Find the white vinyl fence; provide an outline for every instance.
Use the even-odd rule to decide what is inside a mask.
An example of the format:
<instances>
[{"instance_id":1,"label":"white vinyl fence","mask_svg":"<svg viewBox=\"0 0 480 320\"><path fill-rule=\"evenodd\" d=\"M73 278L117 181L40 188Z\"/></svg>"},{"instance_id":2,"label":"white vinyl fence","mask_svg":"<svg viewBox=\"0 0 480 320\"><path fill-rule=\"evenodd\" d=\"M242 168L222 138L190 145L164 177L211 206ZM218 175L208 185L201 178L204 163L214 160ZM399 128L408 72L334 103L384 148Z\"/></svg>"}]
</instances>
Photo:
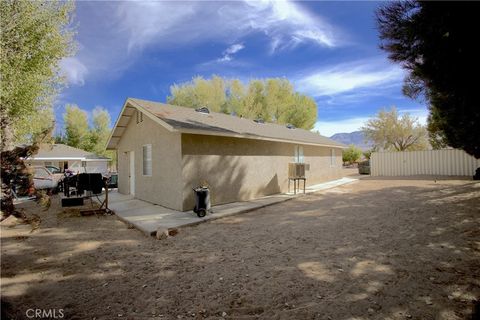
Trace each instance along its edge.
<instances>
[{"instance_id":1,"label":"white vinyl fence","mask_svg":"<svg viewBox=\"0 0 480 320\"><path fill-rule=\"evenodd\" d=\"M476 168L480 167L480 159L476 159L461 150L453 149L445 149L441 150L417 151L391 152L376 152L372 153L370 163L372 176L401 176L424 175L463 176L473 176L475 172Z\"/></svg>"}]
</instances>

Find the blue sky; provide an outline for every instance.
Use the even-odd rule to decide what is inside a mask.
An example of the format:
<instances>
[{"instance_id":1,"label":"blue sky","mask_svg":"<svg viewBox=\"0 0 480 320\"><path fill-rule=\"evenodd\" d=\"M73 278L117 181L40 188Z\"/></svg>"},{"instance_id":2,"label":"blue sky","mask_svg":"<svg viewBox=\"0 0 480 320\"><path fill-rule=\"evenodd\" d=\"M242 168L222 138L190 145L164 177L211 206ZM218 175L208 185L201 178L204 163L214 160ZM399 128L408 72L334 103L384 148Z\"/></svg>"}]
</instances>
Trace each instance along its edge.
<instances>
[{"instance_id":1,"label":"blue sky","mask_svg":"<svg viewBox=\"0 0 480 320\"><path fill-rule=\"evenodd\" d=\"M389 62L385 53L378 48L378 35L375 28L374 13L380 2L314 1L297 2L281 1L262 1L168 2L164 1L148 2L93 2L77 2L75 18L78 47L76 55L60 62L69 84L56 102L57 122L60 127L65 104L72 103L90 111L99 105L109 110L114 122L127 96L165 102L172 84L188 81L198 75L208 78L213 74L247 81L252 78L285 77L292 81L298 91L314 97L318 106L318 120L315 128L323 135L330 136L335 133L355 131L381 108L395 105L402 112L408 112L425 122L427 111L425 106L402 96L401 89L404 72L399 66Z\"/></svg>"}]
</instances>

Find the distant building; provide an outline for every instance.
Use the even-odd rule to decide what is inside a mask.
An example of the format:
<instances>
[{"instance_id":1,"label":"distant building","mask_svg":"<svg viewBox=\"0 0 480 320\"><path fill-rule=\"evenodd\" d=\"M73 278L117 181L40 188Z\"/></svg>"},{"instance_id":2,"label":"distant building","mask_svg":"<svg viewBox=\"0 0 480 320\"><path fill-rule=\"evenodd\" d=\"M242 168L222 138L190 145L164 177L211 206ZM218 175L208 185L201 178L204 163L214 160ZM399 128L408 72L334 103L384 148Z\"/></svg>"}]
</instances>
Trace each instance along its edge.
<instances>
[{"instance_id":1,"label":"distant building","mask_svg":"<svg viewBox=\"0 0 480 320\"><path fill-rule=\"evenodd\" d=\"M108 163L110 159L87 151L62 144L42 144L37 154L30 158L26 159L27 164L38 166L54 166L59 168L63 172L67 169L75 172L100 173L108 173Z\"/></svg>"}]
</instances>

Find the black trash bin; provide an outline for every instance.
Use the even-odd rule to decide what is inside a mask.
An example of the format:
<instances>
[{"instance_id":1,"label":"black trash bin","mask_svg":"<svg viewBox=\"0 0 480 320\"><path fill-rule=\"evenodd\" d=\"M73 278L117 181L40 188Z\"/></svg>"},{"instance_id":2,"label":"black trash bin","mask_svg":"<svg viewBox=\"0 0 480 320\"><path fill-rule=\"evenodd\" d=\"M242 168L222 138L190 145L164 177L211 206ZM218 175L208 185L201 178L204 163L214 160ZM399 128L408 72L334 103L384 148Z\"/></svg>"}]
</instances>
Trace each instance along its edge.
<instances>
[{"instance_id":1,"label":"black trash bin","mask_svg":"<svg viewBox=\"0 0 480 320\"><path fill-rule=\"evenodd\" d=\"M198 217L204 217L206 214L209 209L210 211L210 193L209 188L205 187L197 187L193 189L195 197L195 206L193 211L197 214Z\"/></svg>"}]
</instances>

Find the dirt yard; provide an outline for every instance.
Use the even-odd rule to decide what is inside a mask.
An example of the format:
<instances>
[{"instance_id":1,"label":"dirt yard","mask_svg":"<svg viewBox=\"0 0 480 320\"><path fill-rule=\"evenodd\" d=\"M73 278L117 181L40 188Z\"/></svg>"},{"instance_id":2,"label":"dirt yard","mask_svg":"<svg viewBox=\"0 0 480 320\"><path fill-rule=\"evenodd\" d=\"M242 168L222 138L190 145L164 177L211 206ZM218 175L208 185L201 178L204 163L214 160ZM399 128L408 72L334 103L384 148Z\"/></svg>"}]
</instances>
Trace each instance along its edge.
<instances>
[{"instance_id":1,"label":"dirt yard","mask_svg":"<svg viewBox=\"0 0 480 320\"><path fill-rule=\"evenodd\" d=\"M30 213L35 212L42 218L39 227L32 232L30 225L2 226L1 283L3 311L11 318L23 319L28 309L61 309L66 319L220 319L470 319L475 302L480 298L480 183L472 181L446 180L377 180L368 178L358 182L251 212L180 230L179 235L163 240L148 238L111 216L80 217L73 210L63 214L55 199L49 211L44 212L31 204L25 209Z\"/></svg>"}]
</instances>

